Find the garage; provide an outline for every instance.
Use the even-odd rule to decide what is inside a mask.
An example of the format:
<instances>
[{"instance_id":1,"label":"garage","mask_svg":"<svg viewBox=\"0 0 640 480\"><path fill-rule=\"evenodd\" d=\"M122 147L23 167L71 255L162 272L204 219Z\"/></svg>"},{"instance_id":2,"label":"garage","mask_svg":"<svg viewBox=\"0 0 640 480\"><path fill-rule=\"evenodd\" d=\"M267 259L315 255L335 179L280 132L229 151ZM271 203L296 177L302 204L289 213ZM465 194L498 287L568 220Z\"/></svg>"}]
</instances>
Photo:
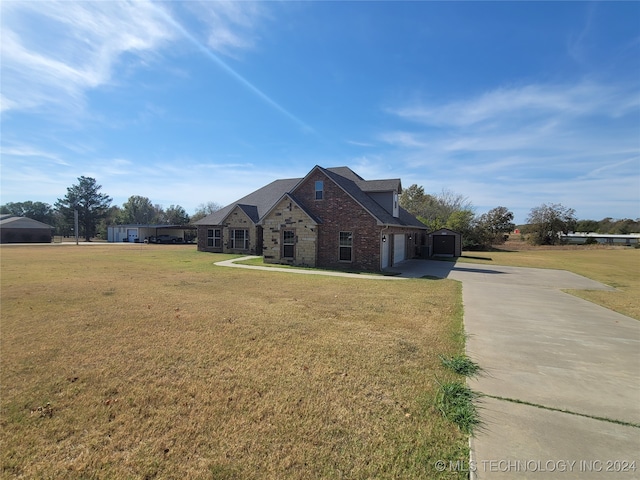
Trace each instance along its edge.
<instances>
[{"instance_id":1,"label":"garage","mask_svg":"<svg viewBox=\"0 0 640 480\"><path fill-rule=\"evenodd\" d=\"M461 256L461 243L462 245L461 235L457 232L447 229L441 229L429 234L429 241L430 251L432 256L445 256L454 257Z\"/></svg>"}]
</instances>

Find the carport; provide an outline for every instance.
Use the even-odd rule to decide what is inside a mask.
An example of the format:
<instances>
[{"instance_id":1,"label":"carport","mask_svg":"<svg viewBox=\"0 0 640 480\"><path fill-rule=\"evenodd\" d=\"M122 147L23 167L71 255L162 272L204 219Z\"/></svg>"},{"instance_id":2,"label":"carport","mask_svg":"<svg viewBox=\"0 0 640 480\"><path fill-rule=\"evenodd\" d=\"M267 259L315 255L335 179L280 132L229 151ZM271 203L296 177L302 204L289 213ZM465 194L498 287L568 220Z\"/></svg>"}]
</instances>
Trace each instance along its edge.
<instances>
[{"instance_id":1,"label":"carport","mask_svg":"<svg viewBox=\"0 0 640 480\"><path fill-rule=\"evenodd\" d=\"M108 227L108 242L123 242L142 243L153 237L157 237L160 235L171 235L182 239L181 243L193 243L196 237L197 228L190 225L168 225L164 224L146 225L129 224L127 225L114 225Z\"/></svg>"}]
</instances>

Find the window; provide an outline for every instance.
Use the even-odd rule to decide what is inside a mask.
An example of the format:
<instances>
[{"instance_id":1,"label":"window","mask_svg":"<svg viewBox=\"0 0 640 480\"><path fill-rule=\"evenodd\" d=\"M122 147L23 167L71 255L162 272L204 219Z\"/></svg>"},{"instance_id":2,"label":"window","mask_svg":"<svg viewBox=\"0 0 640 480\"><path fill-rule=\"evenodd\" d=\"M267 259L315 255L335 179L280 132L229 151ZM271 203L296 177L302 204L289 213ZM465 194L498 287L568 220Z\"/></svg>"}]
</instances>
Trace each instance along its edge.
<instances>
[{"instance_id":1,"label":"window","mask_svg":"<svg viewBox=\"0 0 640 480\"><path fill-rule=\"evenodd\" d=\"M282 257L285 258L295 258L295 232L292 230L284 230L283 233L283 237L282 246L283 244Z\"/></svg>"},{"instance_id":2,"label":"window","mask_svg":"<svg viewBox=\"0 0 640 480\"><path fill-rule=\"evenodd\" d=\"M231 230L231 249L248 250L248 230L242 229L238 229L234 230Z\"/></svg>"},{"instance_id":3,"label":"window","mask_svg":"<svg viewBox=\"0 0 640 480\"><path fill-rule=\"evenodd\" d=\"M316 181L315 184L315 199L318 200L322 200L323 198L323 181Z\"/></svg>"},{"instance_id":4,"label":"window","mask_svg":"<svg viewBox=\"0 0 640 480\"><path fill-rule=\"evenodd\" d=\"M339 232L339 261L352 261L352 245L353 239L352 232Z\"/></svg>"},{"instance_id":5,"label":"window","mask_svg":"<svg viewBox=\"0 0 640 480\"><path fill-rule=\"evenodd\" d=\"M207 246L210 247L217 247L217 248L221 247L221 229L208 229L207 232Z\"/></svg>"}]
</instances>

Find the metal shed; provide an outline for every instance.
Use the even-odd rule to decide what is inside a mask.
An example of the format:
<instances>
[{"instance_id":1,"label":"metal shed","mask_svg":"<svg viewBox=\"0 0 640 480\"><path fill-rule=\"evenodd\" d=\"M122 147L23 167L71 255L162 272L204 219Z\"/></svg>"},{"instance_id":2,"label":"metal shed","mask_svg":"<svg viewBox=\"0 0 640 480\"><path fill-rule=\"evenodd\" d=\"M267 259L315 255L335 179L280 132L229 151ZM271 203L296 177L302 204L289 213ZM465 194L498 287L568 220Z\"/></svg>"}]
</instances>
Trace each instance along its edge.
<instances>
[{"instance_id":1,"label":"metal shed","mask_svg":"<svg viewBox=\"0 0 640 480\"><path fill-rule=\"evenodd\" d=\"M428 234L428 241L429 251L431 256L443 256L458 257L462 255L462 237L460 233L444 228Z\"/></svg>"}]
</instances>

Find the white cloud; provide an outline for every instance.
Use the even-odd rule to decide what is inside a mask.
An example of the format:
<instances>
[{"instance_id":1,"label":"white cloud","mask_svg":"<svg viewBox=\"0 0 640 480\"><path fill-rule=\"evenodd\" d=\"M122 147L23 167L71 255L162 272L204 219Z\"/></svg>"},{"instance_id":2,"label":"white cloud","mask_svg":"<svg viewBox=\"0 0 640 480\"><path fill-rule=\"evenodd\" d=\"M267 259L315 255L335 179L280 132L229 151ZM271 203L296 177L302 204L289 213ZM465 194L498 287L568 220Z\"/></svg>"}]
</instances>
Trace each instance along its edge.
<instances>
[{"instance_id":1,"label":"white cloud","mask_svg":"<svg viewBox=\"0 0 640 480\"><path fill-rule=\"evenodd\" d=\"M257 2L242 2L227 0L213 2L209 1L189 2L185 6L204 24L205 28L206 43L209 48L218 53L235 58L239 51L255 48L258 40L257 31L262 19L266 16L266 12L261 3Z\"/></svg>"},{"instance_id":2,"label":"white cloud","mask_svg":"<svg viewBox=\"0 0 640 480\"><path fill-rule=\"evenodd\" d=\"M71 108L84 106L84 91L111 82L115 66L125 52L140 54L156 48L173 37L171 30L166 28L158 14L157 7L147 1L133 2L2 2L2 39L3 109L28 109L54 103L57 107Z\"/></svg>"},{"instance_id":3,"label":"white cloud","mask_svg":"<svg viewBox=\"0 0 640 480\"><path fill-rule=\"evenodd\" d=\"M438 105L412 105L388 110L389 112L407 120L433 126L444 126L465 127L493 121L503 122L524 120L529 121L550 116L571 117L594 115L609 117L624 115L640 107L640 100L636 92L619 86L610 86L586 81L573 85L551 85L533 84L520 87L500 88L484 93L475 98Z\"/></svg>"}]
</instances>

